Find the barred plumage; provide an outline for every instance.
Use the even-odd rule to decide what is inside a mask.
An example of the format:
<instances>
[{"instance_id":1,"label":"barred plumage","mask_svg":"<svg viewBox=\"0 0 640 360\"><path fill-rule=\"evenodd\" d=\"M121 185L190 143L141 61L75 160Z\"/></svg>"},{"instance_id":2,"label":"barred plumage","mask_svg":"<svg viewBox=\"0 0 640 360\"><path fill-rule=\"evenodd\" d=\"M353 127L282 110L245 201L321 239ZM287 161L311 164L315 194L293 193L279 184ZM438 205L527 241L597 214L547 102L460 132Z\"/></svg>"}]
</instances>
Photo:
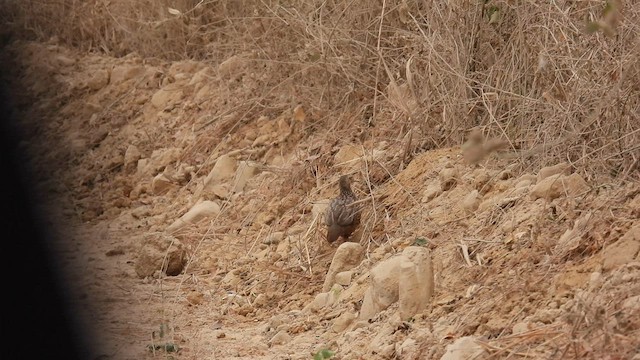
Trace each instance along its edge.
<instances>
[{"instance_id":1,"label":"barred plumage","mask_svg":"<svg viewBox=\"0 0 640 360\"><path fill-rule=\"evenodd\" d=\"M342 175L339 182L340 188L340 195L331 201L330 205L327 211L325 221L328 228L327 235L327 241L332 243L341 237L347 240L359 224L360 220L360 209L351 203L356 202L356 197L351 189L349 177Z\"/></svg>"}]
</instances>

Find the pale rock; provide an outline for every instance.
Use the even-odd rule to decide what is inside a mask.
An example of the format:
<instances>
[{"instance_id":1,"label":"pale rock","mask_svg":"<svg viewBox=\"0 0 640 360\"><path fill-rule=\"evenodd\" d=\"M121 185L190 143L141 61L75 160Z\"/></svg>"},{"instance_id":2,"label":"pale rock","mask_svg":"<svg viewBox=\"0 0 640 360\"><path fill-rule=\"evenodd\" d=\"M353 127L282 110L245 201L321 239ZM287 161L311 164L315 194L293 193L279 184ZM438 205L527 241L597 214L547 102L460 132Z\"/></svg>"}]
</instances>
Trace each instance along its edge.
<instances>
[{"instance_id":1,"label":"pale rock","mask_svg":"<svg viewBox=\"0 0 640 360\"><path fill-rule=\"evenodd\" d=\"M211 88L209 84L206 84L203 86L198 90L193 98L195 103L200 104L207 100L207 99L211 98L211 92L212 94Z\"/></svg>"},{"instance_id":2,"label":"pale rock","mask_svg":"<svg viewBox=\"0 0 640 360\"><path fill-rule=\"evenodd\" d=\"M94 72L92 77L87 81L86 86L90 89L96 91L101 89L108 85L110 77L110 75L108 71L104 69L101 69Z\"/></svg>"},{"instance_id":3,"label":"pale rock","mask_svg":"<svg viewBox=\"0 0 640 360\"><path fill-rule=\"evenodd\" d=\"M225 78L237 79L238 77L242 76L244 72L248 65L248 60L239 55L234 55L221 62L218 67L218 71L221 76Z\"/></svg>"},{"instance_id":4,"label":"pale rock","mask_svg":"<svg viewBox=\"0 0 640 360\"><path fill-rule=\"evenodd\" d=\"M337 273L335 277L335 283L340 285L343 286L349 286L351 283L352 278L353 274L353 271L342 271L344 272Z\"/></svg>"},{"instance_id":5,"label":"pale rock","mask_svg":"<svg viewBox=\"0 0 640 360\"><path fill-rule=\"evenodd\" d=\"M316 219L316 218L323 223L324 223L325 215L331 201L330 199L326 199L324 200L320 200L313 203L312 210L311 209L312 218Z\"/></svg>"},{"instance_id":6,"label":"pale rock","mask_svg":"<svg viewBox=\"0 0 640 360\"><path fill-rule=\"evenodd\" d=\"M152 104L156 109L163 110L172 106L178 103L182 99L184 94L181 84L174 83L166 86L160 89L152 96L151 101Z\"/></svg>"},{"instance_id":7,"label":"pale rock","mask_svg":"<svg viewBox=\"0 0 640 360\"><path fill-rule=\"evenodd\" d=\"M270 234L261 242L268 245L275 244L279 243L283 240L284 236L284 232L274 232Z\"/></svg>"},{"instance_id":8,"label":"pale rock","mask_svg":"<svg viewBox=\"0 0 640 360\"><path fill-rule=\"evenodd\" d=\"M167 228L167 231L173 233L187 225L196 223L202 219L212 217L216 215L220 212L220 206L216 203L212 201L207 201L202 202L195 205L186 213L182 217L178 219Z\"/></svg>"},{"instance_id":9,"label":"pale rock","mask_svg":"<svg viewBox=\"0 0 640 360\"><path fill-rule=\"evenodd\" d=\"M561 174L564 175L569 175L571 168L569 164L565 162L554 165L542 168L538 173L537 178L537 183L553 175Z\"/></svg>"},{"instance_id":10,"label":"pale rock","mask_svg":"<svg viewBox=\"0 0 640 360\"><path fill-rule=\"evenodd\" d=\"M231 179L235 173L238 165L236 160L232 157L228 155L221 155L216 161L212 169L204 180L204 184L205 188L209 188L213 186L227 181Z\"/></svg>"},{"instance_id":11,"label":"pale rock","mask_svg":"<svg viewBox=\"0 0 640 360\"><path fill-rule=\"evenodd\" d=\"M527 322L518 322L520 323L516 323L512 328L512 334L514 334L514 335L523 333L527 332L531 330L530 325L531 327L531 324Z\"/></svg>"},{"instance_id":12,"label":"pale rock","mask_svg":"<svg viewBox=\"0 0 640 360\"><path fill-rule=\"evenodd\" d=\"M445 354L441 358L441 360L463 360L480 359L484 353L484 349L480 345L475 342L473 337L468 336L457 339L454 343L447 346Z\"/></svg>"},{"instance_id":13,"label":"pale rock","mask_svg":"<svg viewBox=\"0 0 640 360\"><path fill-rule=\"evenodd\" d=\"M637 224L628 230L626 234L612 244L606 246L602 253L602 258L604 259L603 266L603 270L610 270L633 261L640 252L640 224Z\"/></svg>"},{"instance_id":14,"label":"pale rock","mask_svg":"<svg viewBox=\"0 0 640 360\"><path fill-rule=\"evenodd\" d=\"M158 195L163 194L176 187L167 177L164 173L160 173L153 178L152 182L152 186L151 186L153 194Z\"/></svg>"},{"instance_id":15,"label":"pale rock","mask_svg":"<svg viewBox=\"0 0 640 360\"><path fill-rule=\"evenodd\" d=\"M368 320L395 302L400 300L400 316L406 319L425 309L434 290L433 270L429 250L423 247L410 246L404 249L401 255L383 261L371 270L370 274L371 284L365 293L360 315L360 320Z\"/></svg>"},{"instance_id":16,"label":"pale rock","mask_svg":"<svg viewBox=\"0 0 640 360\"><path fill-rule=\"evenodd\" d=\"M328 292L323 292L318 294L317 294L314 299L306 308L306 310L308 310L312 312L316 312L322 309L327 305L329 301L330 295Z\"/></svg>"},{"instance_id":17,"label":"pale rock","mask_svg":"<svg viewBox=\"0 0 640 360\"><path fill-rule=\"evenodd\" d=\"M154 175L165 168L169 165L177 162L181 155L182 151L180 148L166 148L154 150L151 155L149 159L149 166L143 171L147 172L147 171Z\"/></svg>"},{"instance_id":18,"label":"pale rock","mask_svg":"<svg viewBox=\"0 0 640 360\"><path fill-rule=\"evenodd\" d=\"M149 159L145 159L140 159L137 161L136 174L139 175L143 175L148 167L149 163Z\"/></svg>"},{"instance_id":19,"label":"pale rock","mask_svg":"<svg viewBox=\"0 0 640 360\"><path fill-rule=\"evenodd\" d=\"M273 336L269 342L270 347L271 346L278 345L282 345L287 343L291 341L291 337L286 331L280 330L277 334Z\"/></svg>"},{"instance_id":20,"label":"pale rock","mask_svg":"<svg viewBox=\"0 0 640 360\"><path fill-rule=\"evenodd\" d=\"M118 84L122 82L126 81L139 76L145 73L145 67L140 65L123 64L125 65L119 65L115 67L111 70L111 74L110 79L112 84Z\"/></svg>"},{"instance_id":21,"label":"pale rock","mask_svg":"<svg viewBox=\"0 0 640 360\"><path fill-rule=\"evenodd\" d=\"M406 338L402 343L398 342L395 346L395 352L397 356L402 359L406 359L415 358L419 347L415 339L410 338Z\"/></svg>"},{"instance_id":22,"label":"pale rock","mask_svg":"<svg viewBox=\"0 0 640 360\"><path fill-rule=\"evenodd\" d=\"M165 234L155 235L145 238L142 246L139 251L135 266L135 270L139 277L143 278L152 275L159 270L164 272L170 276L175 276L181 273L185 266L187 258L185 249L181 242L177 239L171 236Z\"/></svg>"},{"instance_id":23,"label":"pale rock","mask_svg":"<svg viewBox=\"0 0 640 360\"><path fill-rule=\"evenodd\" d=\"M431 201L438 196L443 193L441 186L439 182L432 182L432 183L428 185L424 192L423 191L422 203L427 203Z\"/></svg>"},{"instance_id":24,"label":"pale rock","mask_svg":"<svg viewBox=\"0 0 640 360\"><path fill-rule=\"evenodd\" d=\"M575 221L573 228L566 230L564 234L560 238L556 246L556 251L561 254L565 254L575 249L580 245L582 237L591 229L592 225L592 212L587 212Z\"/></svg>"},{"instance_id":25,"label":"pale rock","mask_svg":"<svg viewBox=\"0 0 640 360\"><path fill-rule=\"evenodd\" d=\"M211 68L207 67L200 70L193 75L190 80L188 84L189 85L193 85L198 84L208 79L212 79L212 77L210 73L210 69Z\"/></svg>"},{"instance_id":26,"label":"pale rock","mask_svg":"<svg viewBox=\"0 0 640 360\"><path fill-rule=\"evenodd\" d=\"M467 214L471 214L475 212L478 208L480 204L481 200L478 190L474 190L466 196L465 197L462 201L462 207L465 211Z\"/></svg>"},{"instance_id":27,"label":"pale rock","mask_svg":"<svg viewBox=\"0 0 640 360\"><path fill-rule=\"evenodd\" d=\"M253 304L256 308L260 308L265 306L267 304L268 300L267 296L264 294L260 294L258 295L257 295L253 303Z\"/></svg>"},{"instance_id":28,"label":"pale rock","mask_svg":"<svg viewBox=\"0 0 640 360\"><path fill-rule=\"evenodd\" d=\"M64 55L57 55L55 58L57 64L61 66L65 66L66 67L74 65L76 63L76 59L70 58Z\"/></svg>"},{"instance_id":29,"label":"pale rock","mask_svg":"<svg viewBox=\"0 0 640 360\"><path fill-rule=\"evenodd\" d=\"M225 338L226 336L225 332L221 330L214 330L212 334L214 338L215 337L217 339Z\"/></svg>"},{"instance_id":30,"label":"pale rock","mask_svg":"<svg viewBox=\"0 0 640 360\"><path fill-rule=\"evenodd\" d=\"M340 148L334 157L334 163L337 165L348 165L351 163L355 163L357 159L360 159L363 155L361 146L349 145L345 145Z\"/></svg>"},{"instance_id":31,"label":"pale rock","mask_svg":"<svg viewBox=\"0 0 640 360\"><path fill-rule=\"evenodd\" d=\"M235 269L231 271L230 271L225 275L221 281L221 283L225 288L230 289L235 289L242 279L239 275L239 270Z\"/></svg>"},{"instance_id":32,"label":"pale rock","mask_svg":"<svg viewBox=\"0 0 640 360\"><path fill-rule=\"evenodd\" d=\"M480 168L473 171L473 186L476 190L482 194L486 194L491 188L490 181L491 183L492 176L486 169Z\"/></svg>"},{"instance_id":33,"label":"pale rock","mask_svg":"<svg viewBox=\"0 0 640 360\"><path fill-rule=\"evenodd\" d=\"M332 326L332 330L337 333L343 332L345 330L352 324L357 317L354 313L347 311L345 311L339 316L335 319Z\"/></svg>"},{"instance_id":34,"label":"pale rock","mask_svg":"<svg viewBox=\"0 0 640 360\"><path fill-rule=\"evenodd\" d=\"M635 295L637 296L632 296L624 300L622 304L622 308L626 314L637 314L640 310L640 295Z\"/></svg>"},{"instance_id":35,"label":"pale rock","mask_svg":"<svg viewBox=\"0 0 640 360\"><path fill-rule=\"evenodd\" d=\"M602 273L597 271L592 273L591 274L589 280L589 286L588 286L590 290L595 290L599 289L602 285L604 281L603 278Z\"/></svg>"},{"instance_id":36,"label":"pale rock","mask_svg":"<svg viewBox=\"0 0 640 360\"><path fill-rule=\"evenodd\" d=\"M459 178L459 174L457 168L453 167L448 167L441 170L439 176L441 187L443 191L448 191L455 187Z\"/></svg>"},{"instance_id":37,"label":"pale rock","mask_svg":"<svg viewBox=\"0 0 640 360\"><path fill-rule=\"evenodd\" d=\"M325 279L323 287L323 292L329 291L335 282L335 277L338 273L352 269L360 263L364 254L364 248L359 243L349 242L345 242L339 246L335 253Z\"/></svg>"},{"instance_id":38,"label":"pale rock","mask_svg":"<svg viewBox=\"0 0 640 360\"><path fill-rule=\"evenodd\" d=\"M589 190L589 186L580 175L575 173L569 176L566 176L562 174L551 175L535 185L530 192L530 197L533 199L543 198L549 200L549 201L564 195L573 196L581 195L582 194Z\"/></svg>"},{"instance_id":39,"label":"pale rock","mask_svg":"<svg viewBox=\"0 0 640 360\"><path fill-rule=\"evenodd\" d=\"M104 165L104 169L109 170L113 170L124 164L124 156L121 154L116 154L107 160L103 165Z\"/></svg>"},{"instance_id":40,"label":"pale rock","mask_svg":"<svg viewBox=\"0 0 640 360\"><path fill-rule=\"evenodd\" d=\"M126 151L125 150L124 160L124 164L125 168L130 168L137 165L139 160L141 159L142 155L138 148L134 145L129 145Z\"/></svg>"},{"instance_id":41,"label":"pale rock","mask_svg":"<svg viewBox=\"0 0 640 360\"><path fill-rule=\"evenodd\" d=\"M246 185L249 180L259 172L259 170L256 164L245 161L241 161L237 168L235 177L233 181L233 192L236 193L244 191Z\"/></svg>"}]
</instances>

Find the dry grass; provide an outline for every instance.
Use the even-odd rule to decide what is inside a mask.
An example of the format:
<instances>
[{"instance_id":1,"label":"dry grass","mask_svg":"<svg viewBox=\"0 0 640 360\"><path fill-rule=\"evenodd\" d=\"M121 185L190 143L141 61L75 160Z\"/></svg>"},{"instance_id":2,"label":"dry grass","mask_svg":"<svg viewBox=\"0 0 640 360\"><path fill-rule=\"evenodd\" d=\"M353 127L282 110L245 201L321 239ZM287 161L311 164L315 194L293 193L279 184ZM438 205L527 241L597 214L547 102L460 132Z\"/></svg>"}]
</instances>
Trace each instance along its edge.
<instances>
[{"instance_id":1,"label":"dry grass","mask_svg":"<svg viewBox=\"0 0 640 360\"><path fill-rule=\"evenodd\" d=\"M67 45L117 56L135 52L142 56L173 60L196 59L216 65L235 54L247 58L257 75L249 85L256 97L229 121L246 123L260 114L273 114L301 102L315 115L310 131L328 126L327 138L334 142L355 137L398 143L412 130L413 151L459 144L470 127L481 126L485 135L509 140L512 150L519 150L529 168L560 160L570 161L577 169L617 176L638 177L640 130L640 39L640 4L636 1L607 5L604 1L512 2L508 1L435 3L420 3L413 1L331 1L289 2L248 0L235 2L203 1L47 1L5 2L5 22L20 36L45 40L54 36Z\"/></svg>"}]
</instances>

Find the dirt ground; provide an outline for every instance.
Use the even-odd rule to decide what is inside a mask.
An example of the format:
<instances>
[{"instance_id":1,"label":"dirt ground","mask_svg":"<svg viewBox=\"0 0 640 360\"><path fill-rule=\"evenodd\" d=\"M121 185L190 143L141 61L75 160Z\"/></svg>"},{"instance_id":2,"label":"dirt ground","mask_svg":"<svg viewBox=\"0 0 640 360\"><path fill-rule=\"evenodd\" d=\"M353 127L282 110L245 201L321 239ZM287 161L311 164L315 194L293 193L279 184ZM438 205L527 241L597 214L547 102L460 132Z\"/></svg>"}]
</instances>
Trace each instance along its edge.
<instances>
[{"instance_id":1,"label":"dirt ground","mask_svg":"<svg viewBox=\"0 0 640 360\"><path fill-rule=\"evenodd\" d=\"M135 57L113 58L69 50L53 41L47 43L13 42L3 56L11 58L17 72L3 80L15 90L11 98L28 136L22 145L32 155L43 201L58 231L57 260L73 289L71 296L79 317L95 341L97 359L309 359L327 348L335 359L468 359L537 358L640 359L640 185L635 174L614 178L574 170L571 166L542 171L528 168L520 158L491 153L470 165L465 146L404 153L402 142L352 139L326 141L329 130L313 127L319 113L298 104L269 116L239 120L237 113L225 112L224 99L243 95L227 78L246 79L244 66L227 62L223 70L193 61L171 63ZM427 249L433 265L433 296L421 300L420 311L403 319L397 300L367 319L360 318L374 268L409 248ZM363 255L346 282L323 290L325 278L339 245L326 243L322 207L337 194L337 178L350 173L357 196L363 200L363 221L351 240L362 245ZM202 201L212 207L199 220L182 216ZM464 350L452 351L454 343Z\"/></svg>"}]
</instances>

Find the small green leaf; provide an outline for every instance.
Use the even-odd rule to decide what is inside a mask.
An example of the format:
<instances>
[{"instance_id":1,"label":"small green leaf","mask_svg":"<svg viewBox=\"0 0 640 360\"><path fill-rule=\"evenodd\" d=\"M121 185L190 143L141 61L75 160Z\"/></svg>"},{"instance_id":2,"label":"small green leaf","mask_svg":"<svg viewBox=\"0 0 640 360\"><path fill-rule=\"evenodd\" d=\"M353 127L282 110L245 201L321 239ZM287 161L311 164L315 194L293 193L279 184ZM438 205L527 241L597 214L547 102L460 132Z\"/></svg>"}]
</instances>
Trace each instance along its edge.
<instances>
[{"instance_id":1,"label":"small green leaf","mask_svg":"<svg viewBox=\"0 0 640 360\"><path fill-rule=\"evenodd\" d=\"M425 246L429 243L428 242L426 239L422 238L416 238L413 244L415 246Z\"/></svg>"}]
</instances>

